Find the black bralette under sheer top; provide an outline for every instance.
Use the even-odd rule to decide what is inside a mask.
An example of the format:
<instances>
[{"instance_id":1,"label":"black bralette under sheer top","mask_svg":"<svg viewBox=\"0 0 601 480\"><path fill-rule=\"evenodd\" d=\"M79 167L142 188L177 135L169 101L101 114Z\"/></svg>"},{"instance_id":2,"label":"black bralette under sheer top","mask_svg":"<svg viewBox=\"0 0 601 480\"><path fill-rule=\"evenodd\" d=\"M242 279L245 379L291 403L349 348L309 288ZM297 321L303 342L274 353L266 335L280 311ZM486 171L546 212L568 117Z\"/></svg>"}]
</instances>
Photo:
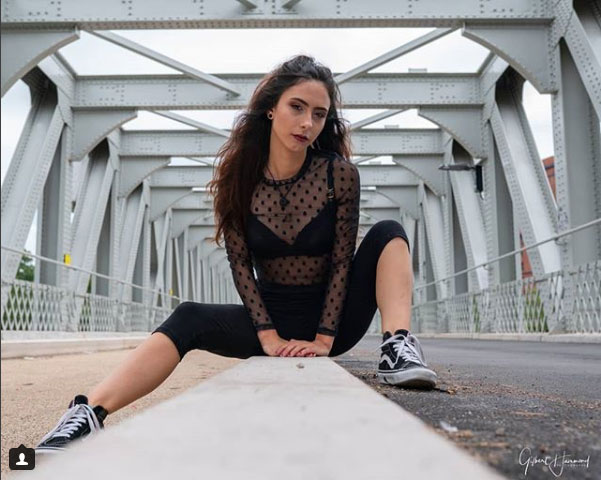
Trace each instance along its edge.
<instances>
[{"instance_id":1,"label":"black bralette under sheer top","mask_svg":"<svg viewBox=\"0 0 601 480\"><path fill-rule=\"evenodd\" d=\"M342 312L351 265L356 245L359 217L360 181L357 167L337 154L308 148L306 157L300 170L292 178L277 180L264 178L257 185L253 193L246 231L242 234L234 229L224 232L225 246L235 285L256 329L263 330L275 328L260 294L262 284L299 285L325 284L325 298L317 332L335 337ZM290 203L282 210L278 188ZM328 196L328 184L333 184ZM253 266L257 273L257 280L254 276ZM328 166L331 170L328 183Z\"/></svg>"}]
</instances>

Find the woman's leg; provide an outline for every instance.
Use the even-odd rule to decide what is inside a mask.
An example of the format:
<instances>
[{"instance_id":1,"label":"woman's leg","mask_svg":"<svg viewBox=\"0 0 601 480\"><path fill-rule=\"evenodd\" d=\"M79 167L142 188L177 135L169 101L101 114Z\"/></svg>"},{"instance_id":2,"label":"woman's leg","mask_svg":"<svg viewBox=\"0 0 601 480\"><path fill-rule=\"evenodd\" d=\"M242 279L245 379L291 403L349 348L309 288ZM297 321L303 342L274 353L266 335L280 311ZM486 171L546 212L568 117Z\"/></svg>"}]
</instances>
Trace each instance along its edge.
<instances>
[{"instance_id":1,"label":"woman's leg","mask_svg":"<svg viewBox=\"0 0 601 480\"><path fill-rule=\"evenodd\" d=\"M152 335L130 353L122 364L117 367L114 371L92 390L88 397L89 405L101 405L108 413L112 413L154 390L171 374L180 361L180 356L173 342L164 334L158 333Z\"/></svg>"},{"instance_id":2,"label":"woman's leg","mask_svg":"<svg viewBox=\"0 0 601 480\"><path fill-rule=\"evenodd\" d=\"M376 298L382 321L382 332L388 331L392 333L399 329L410 330L411 309L413 286L413 277L412 260L407 242L400 238L394 238L387 243L381 254L377 264L376 287Z\"/></svg>"},{"instance_id":3,"label":"woman's leg","mask_svg":"<svg viewBox=\"0 0 601 480\"><path fill-rule=\"evenodd\" d=\"M399 222L392 220L384 220L377 223L371 227L362 241L353 259L344 309L330 356L339 355L349 350L360 341L367 331L378 307L382 311L383 322L386 317L386 324L383 324L383 330L393 328L408 328L411 304L412 285L407 280L407 270L411 270L411 262L407 260L409 248L407 235ZM391 276L400 276L400 280L391 285L386 285ZM407 243L404 247L398 244ZM393 258L399 254L401 258Z\"/></svg>"},{"instance_id":4,"label":"woman's leg","mask_svg":"<svg viewBox=\"0 0 601 480\"><path fill-rule=\"evenodd\" d=\"M88 397L89 405L102 405L110 414L154 390L169 376L188 351L195 349L202 349L224 356L240 358L264 354L254 328L245 308L241 305L229 304L207 304L191 302L182 302L173 312L144 342L135 349L118 368L92 390Z\"/></svg>"}]
</instances>

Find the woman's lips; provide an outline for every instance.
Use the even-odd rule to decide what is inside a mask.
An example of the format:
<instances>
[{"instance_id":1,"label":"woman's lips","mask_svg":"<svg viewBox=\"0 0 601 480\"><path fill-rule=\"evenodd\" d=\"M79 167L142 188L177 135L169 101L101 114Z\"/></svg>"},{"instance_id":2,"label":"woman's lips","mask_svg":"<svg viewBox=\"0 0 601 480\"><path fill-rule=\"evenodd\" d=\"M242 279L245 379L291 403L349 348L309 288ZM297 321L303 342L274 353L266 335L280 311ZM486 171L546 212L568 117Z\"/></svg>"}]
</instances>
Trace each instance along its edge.
<instances>
[{"instance_id":1,"label":"woman's lips","mask_svg":"<svg viewBox=\"0 0 601 480\"><path fill-rule=\"evenodd\" d=\"M304 137L296 135L293 134L292 136L300 142L303 143L307 141L308 139Z\"/></svg>"}]
</instances>

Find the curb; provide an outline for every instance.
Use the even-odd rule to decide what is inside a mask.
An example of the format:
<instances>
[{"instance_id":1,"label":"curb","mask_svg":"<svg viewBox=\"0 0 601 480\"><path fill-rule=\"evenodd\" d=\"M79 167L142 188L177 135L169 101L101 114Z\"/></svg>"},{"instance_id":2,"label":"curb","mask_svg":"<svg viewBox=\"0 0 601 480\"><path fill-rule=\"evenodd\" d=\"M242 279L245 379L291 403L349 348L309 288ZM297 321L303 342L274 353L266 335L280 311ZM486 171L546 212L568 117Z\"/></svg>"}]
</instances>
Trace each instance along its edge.
<instances>
[{"instance_id":1,"label":"curb","mask_svg":"<svg viewBox=\"0 0 601 480\"><path fill-rule=\"evenodd\" d=\"M422 421L368 386L327 357L303 358L252 357L243 362L166 401L97 434L58 455L42 459L28 475L31 480L57 480L67 478L85 478L89 480L143 478L150 480L169 478L197 478L200 471L203 478L226 480L266 480L286 478L292 480L311 478L362 480L404 477L419 480L458 478L465 480L500 480L504 478L485 463L462 450L445 437L435 432Z\"/></svg>"},{"instance_id":2,"label":"curb","mask_svg":"<svg viewBox=\"0 0 601 480\"><path fill-rule=\"evenodd\" d=\"M601 344L601 334L524 334L518 333L514 334L510 333L505 334L487 333L416 333L414 334L420 338L445 339L463 339L486 340L532 341L533 342L551 342L574 343Z\"/></svg>"},{"instance_id":3,"label":"curb","mask_svg":"<svg viewBox=\"0 0 601 480\"><path fill-rule=\"evenodd\" d=\"M3 339L0 348L0 358L5 359L53 355L87 353L135 348L149 336L152 332L131 332L125 333L111 332L2 332ZM601 344L601 334L504 334L482 333L419 333L414 333L421 339L462 339L504 341L557 342L566 343ZM48 338L33 338L41 333ZM32 338L18 338L31 336ZM381 334L372 334L378 336Z\"/></svg>"}]
</instances>

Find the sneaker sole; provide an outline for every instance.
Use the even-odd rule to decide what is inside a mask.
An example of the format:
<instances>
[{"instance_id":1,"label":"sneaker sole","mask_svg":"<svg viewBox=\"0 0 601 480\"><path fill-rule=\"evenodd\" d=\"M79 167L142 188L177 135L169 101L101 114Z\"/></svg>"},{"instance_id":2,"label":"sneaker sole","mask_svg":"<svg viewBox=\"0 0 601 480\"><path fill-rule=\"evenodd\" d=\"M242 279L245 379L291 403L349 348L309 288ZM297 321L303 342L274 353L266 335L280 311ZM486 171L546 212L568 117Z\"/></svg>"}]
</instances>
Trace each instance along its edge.
<instances>
[{"instance_id":1,"label":"sneaker sole","mask_svg":"<svg viewBox=\"0 0 601 480\"><path fill-rule=\"evenodd\" d=\"M76 439L71 442L69 442L66 446L62 447L57 447L49 446L39 447L35 449L35 454L54 454L66 451L69 447L71 445L81 442L85 442L94 434L89 434L84 437ZM99 432L94 432L97 433Z\"/></svg>"},{"instance_id":2,"label":"sneaker sole","mask_svg":"<svg viewBox=\"0 0 601 480\"><path fill-rule=\"evenodd\" d=\"M423 368L414 368L408 371L385 373L378 371L377 374L380 383L397 386L420 388L434 388L437 380L437 375L431 370Z\"/></svg>"},{"instance_id":3,"label":"sneaker sole","mask_svg":"<svg viewBox=\"0 0 601 480\"><path fill-rule=\"evenodd\" d=\"M49 447L46 447L38 449L36 447L35 452L36 455L41 454L56 454L56 453L65 451L65 448Z\"/></svg>"}]
</instances>

